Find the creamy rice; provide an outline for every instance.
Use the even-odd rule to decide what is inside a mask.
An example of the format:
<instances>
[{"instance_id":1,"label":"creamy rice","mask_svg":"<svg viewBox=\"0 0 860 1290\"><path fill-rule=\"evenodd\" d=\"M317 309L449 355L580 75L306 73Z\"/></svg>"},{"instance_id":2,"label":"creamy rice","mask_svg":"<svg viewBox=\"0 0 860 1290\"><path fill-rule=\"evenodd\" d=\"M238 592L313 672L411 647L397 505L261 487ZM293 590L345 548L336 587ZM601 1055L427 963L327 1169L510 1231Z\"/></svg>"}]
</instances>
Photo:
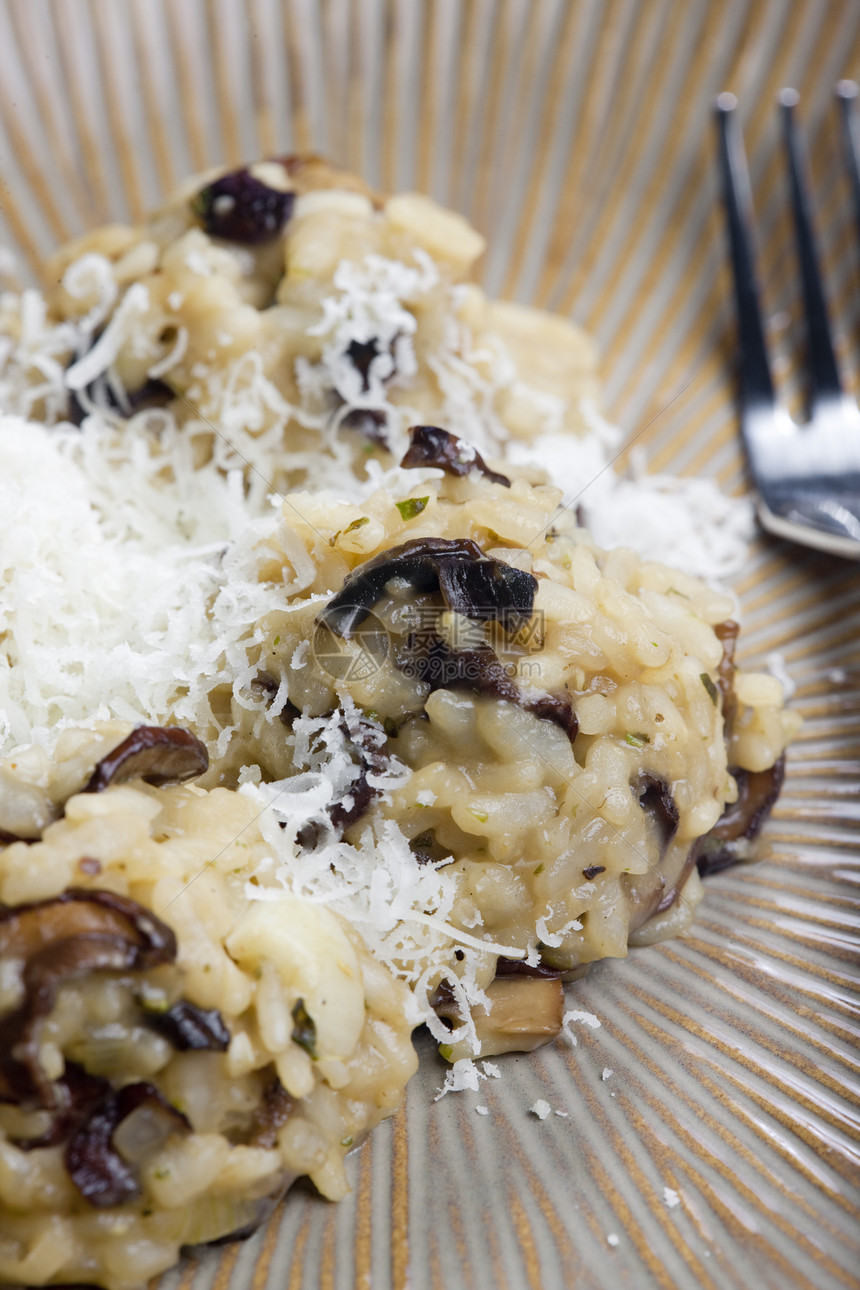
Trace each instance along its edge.
<instances>
[{"instance_id":1,"label":"creamy rice","mask_svg":"<svg viewBox=\"0 0 860 1290\"><path fill-rule=\"evenodd\" d=\"M605 467L611 434L594 414L594 346L571 322L487 298L468 279L484 243L464 219L415 194L386 197L316 159L287 158L196 178L142 226L99 229L60 251L48 267L49 291L0 297L0 398L17 418L0 425L0 499L14 520L0 549L0 743L12 752L0 765L0 1035L12 1036L0 1068L0 1278L29 1285L84 1281L130 1290L176 1261L181 1247L250 1228L301 1174L334 1200L346 1191L343 1157L397 1103L416 1063L409 1034L423 1020L451 1062L538 1046L561 1031L564 989L594 961L685 930L703 893L698 873L747 856L780 784L782 751L797 726L773 677L734 669L734 601L704 581L628 549L618 519L650 486L616 483ZM724 570L738 557L745 518L702 483L661 487L672 534L689 522L697 567ZM609 539L598 544L556 482L562 474L603 481L583 509ZM150 736L172 773L152 775L150 752L124 756L152 723L173 729ZM127 957L87 960L90 933ZM60 981L50 965L75 951L77 968Z\"/></svg>"},{"instance_id":2,"label":"creamy rice","mask_svg":"<svg viewBox=\"0 0 860 1290\"><path fill-rule=\"evenodd\" d=\"M417 1062L409 1037L416 1016L407 989L376 960L349 925L322 905L280 890L261 900L253 875L271 851L258 826L259 805L247 794L185 786L155 788L137 780L93 793L73 792L89 780L93 764L128 729L112 727L95 736L70 732L61 740L54 765L38 776L34 764L2 767L6 788L15 781L58 817L34 843L16 842L0 850L0 937L4 945L0 1027L9 1032L33 987L36 962L63 953L68 965L48 1013L37 1023L36 1060L46 1087L27 1091L17 1070L19 1096L10 1096L8 1050L0 1066L0 1214L0 1279L30 1285L92 1280L113 1290L137 1287L178 1260L180 1248L255 1227L294 1179L307 1174L324 1195L337 1200L348 1191L343 1158L380 1119L394 1111ZM94 893L125 897L162 922L176 938L176 949L147 970L87 970L95 926L87 897ZM51 1132L76 1094L68 1070L101 1078L90 1111L56 1134L57 1144L26 1150L27 1140ZM99 1121L112 1111L112 1089L138 1089L144 1084L157 1091L115 1127L110 1152L93 1144ZM216 1033L201 1047L163 1027L180 1002ZM48 923L56 896L76 892L81 924L52 932ZM34 903L44 924L27 956L16 923ZM110 1165L122 1167L126 1193L110 1184ZM68 1164L76 1147L89 1155L89 1170ZM168 1117L157 1095L186 1121Z\"/></svg>"}]
</instances>

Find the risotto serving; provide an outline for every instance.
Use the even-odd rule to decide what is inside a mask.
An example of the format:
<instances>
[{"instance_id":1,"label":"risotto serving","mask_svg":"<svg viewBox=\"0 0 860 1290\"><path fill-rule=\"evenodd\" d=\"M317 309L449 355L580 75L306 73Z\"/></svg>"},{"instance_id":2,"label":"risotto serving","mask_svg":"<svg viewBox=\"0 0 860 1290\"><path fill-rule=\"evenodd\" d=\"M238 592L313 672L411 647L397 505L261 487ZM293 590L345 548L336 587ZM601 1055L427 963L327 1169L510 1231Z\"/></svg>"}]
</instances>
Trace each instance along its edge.
<instances>
[{"instance_id":1,"label":"risotto serving","mask_svg":"<svg viewBox=\"0 0 860 1290\"><path fill-rule=\"evenodd\" d=\"M14 1284L96 1282L117 1290L137 1286L177 1261L181 1247L254 1231L294 1179L306 1173L324 1195L337 1200L347 1189L342 1159L372 1126L395 1109L417 1061L409 1038L416 1016L407 988L385 969L346 922L320 904L262 885L254 875L267 850L255 801L242 793L169 784L200 773L207 761L204 747L185 731L117 728L64 734L51 764L37 754L0 768L5 818L29 836L0 850L0 1277Z\"/></svg>"},{"instance_id":2,"label":"risotto serving","mask_svg":"<svg viewBox=\"0 0 860 1290\"><path fill-rule=\"evenodd\" d=\"M197 178L143 226L102 228L56 254L45 291L0 296L0 394L10 415L0 426L0 502L8 519L0 550L0 924L0 1279L29 1286L82 1282L129 1290L176 1262L182 1248L252 1231L299 1175L335 1200L345 1192L344 1155L397 1104L416 1063L410 1032L425 1023L452 1064L550 1042L564 1026L564 988L595 961L685 930L702 896L701 875L749 856L780 787L784 749L797 725L773 676L735 669L735 602L706 581L626 546L604 547L584 525L601 506L572 508L546 464L546 444L575 443L608 481L590 341L568 321L486 297L466 280L484 245L466 221L419 195L382 196L315 158L285 158ZM719 546L731 524L711 522L699 493L696 520Z\"/></svg>"}]
</instances>

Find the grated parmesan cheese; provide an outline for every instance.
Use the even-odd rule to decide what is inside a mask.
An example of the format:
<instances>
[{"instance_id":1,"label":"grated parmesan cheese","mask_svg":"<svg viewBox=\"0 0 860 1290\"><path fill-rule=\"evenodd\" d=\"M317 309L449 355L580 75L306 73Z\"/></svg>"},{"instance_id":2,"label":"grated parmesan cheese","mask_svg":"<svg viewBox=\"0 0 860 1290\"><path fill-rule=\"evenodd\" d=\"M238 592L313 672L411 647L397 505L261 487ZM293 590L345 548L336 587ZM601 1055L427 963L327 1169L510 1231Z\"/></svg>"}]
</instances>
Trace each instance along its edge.
<instances>
[{"instance_id":1,"label":"grated parmesan cheese","mask_svg":"<svg viewBox=\"0 0 860 1290\"><path fill-rule=\"evenodd\" d=\"M132 283L119 303L109 261L87 253L65 269L63 288L89 307L76 322L51 323L43 296L33 290L0 298L0 318L14 319L7 336L0 324L0 403L14 412L0 424L0 755L31 743L50 749L63 728L117 719L138 723L178 722L211 733L215 756L225 757L237 735L236 718L213 709L213 692L227 693L237 712L258 723L275 719L288 700L284 685L265 707L254 696L256 625L311 580L299 561L277 586L259 575L276 525L271 481L285 472L306 471L320 497L355 504L380 488L403 493L438 473L367 462L361 481L329 408L333 390L345 401L340 417L359 406L384 410L395 460L406 446L406 427L418 418L401 398L417 368L414 312L430 292L447 292L451 314L428 361L441 393L439 420L463 437L462 461L478 450L510 461L542 464L571 504L581 500L599 543L625 543L671 563L683 535L686 568L710 577L728 576L744 557L748 510L701 481L616 477L609 463L621 436L585 406L590 435L561 434L561 401L529 391L542 432L528 445L510 440L493 407L499 390L512 386L514 367L502 346L476 351L456 313L465 288L444 286L430 257L418 251L411 265L373 256L340 266L313 332L323 341L321 362L296 361L300 405L290 405L263 373L259 354L247 354L220 373L197 362L187 400L203 410L180 426L168 410L142 411L124 421L93 409L86 388L98 379L124 399L113 365L124 343L131 339L156 379L182 361L189 339L183 327L166 355L136 325L149 302L145 287ZM322 821L334 799L348 801L358 773L341 726L346 710L329 718L299 718L290 731L296 775L278 783L262 785L259 766L240 769L241 791L257 800L270 853L247 890L254 900L279 900L290 891L331 906L362 933L374 954L414 987L416 1015L443 1044L474 1038L473 1022L448 1032L428 1004L456 944L463 955L462 976L448 982L464 1010L487 999L477 984L477 964L488 954L521 954L482 935L479 914L468 932L451 926L455 879L442 864L419 864L396 822L371 820L354 845L333 841L303 852L293 842L303 824ZM438 1097L500 1076L497 1065L461 1060L450 1067ZM320 434L314 451L286 451L283 430L291 419ZM365 387L345 352L352 341L377 341ZM410 773L394 759L383 774L366 776L382 795L405 783ZM70 388L88 414L79 431L64 422ZM545 944L558 944L577 922L551 932L549 907L537 930ZM213 437L202 400L204 386L218 403L220 428ZM599 1027L596 1016L574 1010L564 1015L565 1032L573 1045L572 1022ZM210 261L192 245L185 257L189 271L208 276ZM308 641L290 659L296 671L308 665ZM432 806L435 794L424 789L416 804ZM167 306L180 309L181 293L171 293ZM37 411L53 428L26 419Z\"/></svg>"},{"instance_id":2,"label":"grated parmesan cheese","mask_svg":"<svg viewBox=\"0 0 860 1290\"><path fill-rule=\"evenodd\" d=\"M600 1028L602 1022L593 1014L578 1010L571 1010L564 1013L562 1021L563 1032L572 1046L577 1046L577 1039L571 1028L572 1023L578 1022L592 1029Z\"/></svg>"}]
</instances>

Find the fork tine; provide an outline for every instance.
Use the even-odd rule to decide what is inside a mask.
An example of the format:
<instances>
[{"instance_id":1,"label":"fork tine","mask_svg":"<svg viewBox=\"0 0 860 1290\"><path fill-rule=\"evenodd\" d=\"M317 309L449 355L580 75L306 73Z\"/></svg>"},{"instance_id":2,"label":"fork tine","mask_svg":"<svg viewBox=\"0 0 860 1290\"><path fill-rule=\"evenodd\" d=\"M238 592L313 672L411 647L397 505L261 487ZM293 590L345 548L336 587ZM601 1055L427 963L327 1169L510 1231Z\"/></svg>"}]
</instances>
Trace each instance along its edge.
<instances>
[{"instance_id":1,"label":"fork tine","mask_svg":"<svg viewBox=\"0 0 860 1290\"><path fill-rule=\"evenodd\" d=\"M815 247L806 165L799 130L793 113L800 97L794 89L787 88L780 91L779 100L782 111L785 147L787 152L798 255L800 263L807 335L808 363L811 388L811 402L813 406L821 400L841 397L842 389L833 348L829 323Z\"/></svg>"},{"instance_id":2,"label":"fork tine","mask_svg":"<svg viewBox=\"0 0 860 1290\"><path fill-rule=\"evenodd\" d=\"M739 374L741 401L744 408L774 404L774 390L764 335L752 240L753 214L749 178L741 133L735 115L737 100L733 94L723 93L717 97L715 107L720 140L720 160L734 282L739 336Z\"/></svg>"},{"instance_id":3,"label":"fork tine","mask_svg":"<svg viewBox=\"0 0 860 1290\"><path fill-rule=\"evenodd\" d=\"M836 85L836 93L841 111L847 168L851 183L855 208L855 218L860 231L860 121L855 106L858 94L858 87L855 81L843 80Z\"/></svg>"}]
</instances>

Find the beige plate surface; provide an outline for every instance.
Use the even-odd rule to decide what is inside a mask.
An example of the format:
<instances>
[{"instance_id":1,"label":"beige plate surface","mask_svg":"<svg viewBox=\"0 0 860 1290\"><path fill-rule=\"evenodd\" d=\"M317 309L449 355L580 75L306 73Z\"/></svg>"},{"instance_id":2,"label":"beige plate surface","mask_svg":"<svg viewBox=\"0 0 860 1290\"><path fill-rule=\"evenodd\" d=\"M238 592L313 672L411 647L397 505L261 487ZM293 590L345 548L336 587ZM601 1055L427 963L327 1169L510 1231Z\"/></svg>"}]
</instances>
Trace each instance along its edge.
<instances>
[{"instance_id":1,"label":"beige plate surface","mask_svg":"<svg viewBox=\"0 0 860 1290\"><path fill-rule=\"evenodd\" d=\"M731 313L715 172L711 99L722 88L739 95L762 237L772 340L781 355L795 354L801 336L774 99L780 85L796 85L807 122L830 282L839 290L840 341L849 372L856 374L860 302L857 241L841 171L833 83L860 72L860 3L847 0L167 0L8 0L0 5L0 230L33 267L56 242L99 221L136 217L187 171L273 152L318 149L387 188L420 187L468 214L491 239L483 273L489 290L569 312L596 333L603 352L607 410L656 469L711 476L735 493L745 487L730 383ZM601 1029L582 1029L579 1045L501 1061L504 1078L434 1104L443 1068L429 1051L404 1107L352 1160L353 1196L335 1208L298 1189L263 1233L165 1277L164 1288L256 1290L368 1287L378 1290L664 1287L844 1287L858 1284L856 1054L856 945L860 823L860 568L762 540L741 580L744 661L780 653L807 725L790 752L787 788L767 830L769 853L760 864L715 877L689 937L600 967L575 990L577 1005L600 1016ZM564 1114L541 1122L527 1110L539 1097ZM787 362L782 371L790 399L798 385ZM663 1187L677 1191L681 1203L668 1208Z\"/></svg>"}]
</instances>

